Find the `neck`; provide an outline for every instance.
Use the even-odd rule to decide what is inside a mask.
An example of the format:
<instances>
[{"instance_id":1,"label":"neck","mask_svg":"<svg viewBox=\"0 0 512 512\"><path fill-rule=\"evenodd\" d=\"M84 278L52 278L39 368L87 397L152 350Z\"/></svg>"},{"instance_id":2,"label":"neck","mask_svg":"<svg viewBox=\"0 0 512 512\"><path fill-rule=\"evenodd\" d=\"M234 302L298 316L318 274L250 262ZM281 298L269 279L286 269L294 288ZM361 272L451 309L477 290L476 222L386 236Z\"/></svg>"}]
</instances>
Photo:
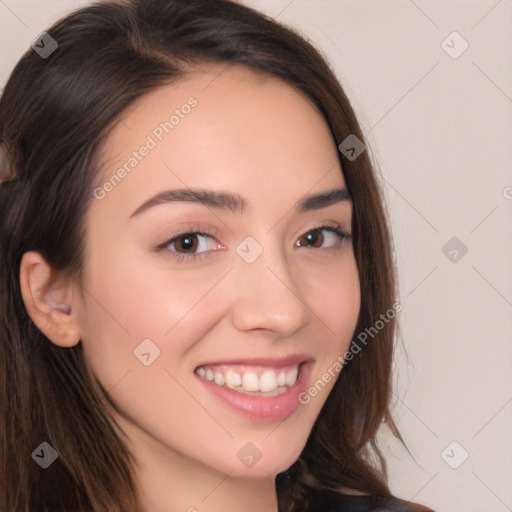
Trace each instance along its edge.
<instances>
[{"instance_id":1,"label":"neck","mask_svg":"<svg viewBox=\"0 0 512 512\"><path fill-rule=\"evenodd\" d=\"M275 477L271 476L258 478L242 478L234 477L229 473L224 473L162 445L122 417L118 417L117 421L128 438L129 448L135 459L135 479L138 502L138 512L172 512L176 511L193 512L227 512L243 510L245 512L278 512Z\"/></svg>"}]
</instances>

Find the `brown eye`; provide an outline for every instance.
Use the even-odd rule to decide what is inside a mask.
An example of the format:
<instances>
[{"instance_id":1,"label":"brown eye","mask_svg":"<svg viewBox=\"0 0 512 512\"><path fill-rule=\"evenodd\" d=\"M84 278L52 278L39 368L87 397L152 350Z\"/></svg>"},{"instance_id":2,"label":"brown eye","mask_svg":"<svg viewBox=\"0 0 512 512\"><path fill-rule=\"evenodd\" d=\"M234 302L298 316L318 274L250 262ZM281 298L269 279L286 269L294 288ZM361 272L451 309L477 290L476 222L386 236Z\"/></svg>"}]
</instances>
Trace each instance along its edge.
<instances>
[{"instance_id":1,"label":"brown eye","mask_svg":"<svg viewBox=\"0 0 512 512\"><path fill-rule=\"evenodd\" d=\"M296 245L300 247L320 248L331 249L338 243L338 246L343 240L351 238L350 236L342 231L338 228L328 226L324 226L309 231L302 236L297 242ZM327 242L326 246L323 245Z\"/></svg>"},{"instance_id":2,"label":"brown eye","mask_svg":"<svg viewBox=\"0 0 512 512\"><path fill-rule=\"evenodd\" d=\"M311 246L316 248L321 247L325 237L321 234L318 234L323 230L319 229L314 230L310 231L304 235L299 239L300 243L299 246ZM305 243L300 242L304 239Z\"/></svg>"},{"instance_id":3,"label":"brown eye","mask_svg":"<svg viewBox=\"0 0 512 512\"><path fill-rule=\"evenodd\" d=\"M218 233L213 227L209 228L215 235L203 231L201 226L197 224L192 224L185 227L181 230L175 233L153 249L158 252L163 252L177 262L195 262L212 255L211 253L224 248L222 245L216 242L216 237Z\"/></svg>"},{"instance_id":4,"label":"brown eye","mask_svg":"<svg viewBox=\"0 0 512 512\"><path fill-rule=\"evenodd\" d=\"M185 232L177 235L167 241L158 248L162 249L164 248L177 255L195 257L207 252L213 238L212 236L202 232L194 232Z\"/></svg>"},{"instance_id":5,"label":"brown eye","mask_svg":"<svg viewBox=\"0 0 512 512\"><path fill-rule=\"evenodd\" d=\"M182 250L188 253L192 252L192 253L196 251L200 243L197 240L197 234L191 233L187 233L175 238L173 242L176 250L179 252Z\"/></svg>"}]
</instances>

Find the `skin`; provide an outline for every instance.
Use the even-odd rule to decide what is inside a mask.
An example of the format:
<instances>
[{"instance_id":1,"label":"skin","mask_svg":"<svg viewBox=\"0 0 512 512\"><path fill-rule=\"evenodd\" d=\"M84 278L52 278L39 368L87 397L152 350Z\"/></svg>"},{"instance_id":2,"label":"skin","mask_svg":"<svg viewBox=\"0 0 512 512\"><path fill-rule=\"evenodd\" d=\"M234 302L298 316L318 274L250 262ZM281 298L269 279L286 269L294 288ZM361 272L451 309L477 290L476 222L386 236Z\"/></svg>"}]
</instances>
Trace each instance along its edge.
<instances>
[{"instance_id":1,"label":"skin","mask_svg":"<svg viewBox=\"0 0 512 512\"><path fill-rule=\"evenodd\" d=\"M274 476L289 467L299 456L334 380L306 405L302 405L283 422L254 421L229 407L205 390L193 371L199 364L239 357L281 357L302 352L314 358L310 386L348 349L359 315L360 293L358 274L350 238L342 240L328 231L313 231L323 225L337 225L350 235L352 204L348 199L321 209L299 213L295 206L303 196L345 186L336 147L324 120L308 98L278 79L261 76L241 65L203 67L178 83L159 88L130 105L108 137L100 158L102 165L99 183L104 183L146 140L155 128L193 95L199 103L126 177L101 199L93 199L86 217L86 251L82 283L57 277L37 252L24 254L20 276L23 296L29 314L51 341L65 347L82 341L87 364L117 405L115 416L137 461L136 476L141 512L193 511L278 511ZM245 213L216 209L189 202L161 204L129 218L142 203L161 191L186 187L233 191L247 199ZM193 222L192 230L212 234L212 238L200 238L201 260L180 262L171 258L172 251L184 251L179 242L160 251L153 250ZM249 265L234 250L249 235L264 249L261 255ZM134 350L147 337L160 349L160 356L146 367L134 355ZM237 458L237 453L248 441L256 445L263 457L250 469ZM319 247L294 245L311 231L320 237Z\"/></svg>"}]
</instances>

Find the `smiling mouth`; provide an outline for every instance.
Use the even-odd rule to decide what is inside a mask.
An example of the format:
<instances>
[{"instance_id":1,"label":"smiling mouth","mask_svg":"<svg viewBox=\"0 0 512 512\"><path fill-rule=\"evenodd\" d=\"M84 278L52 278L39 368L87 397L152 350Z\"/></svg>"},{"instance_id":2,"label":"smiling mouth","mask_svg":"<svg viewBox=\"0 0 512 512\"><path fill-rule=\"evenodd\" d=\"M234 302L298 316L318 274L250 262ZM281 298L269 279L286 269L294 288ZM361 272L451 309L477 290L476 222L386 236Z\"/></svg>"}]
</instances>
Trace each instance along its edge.
<instances>
[{"instance_id":1,"label":"smiling mouth","mask_svg":"<svg viewBox=\"0 0 512 512\"><path fill-rule=\"evenodd\" d=\"M300 370L304 363L293 364L279 368L243 364L209 365L203 365L196 368L195 373L200 377L215 384L220 387L228 388L244 394L268 397L278 396L284 393L295 384L299 376Z\"/></svg>"}]
</instances>

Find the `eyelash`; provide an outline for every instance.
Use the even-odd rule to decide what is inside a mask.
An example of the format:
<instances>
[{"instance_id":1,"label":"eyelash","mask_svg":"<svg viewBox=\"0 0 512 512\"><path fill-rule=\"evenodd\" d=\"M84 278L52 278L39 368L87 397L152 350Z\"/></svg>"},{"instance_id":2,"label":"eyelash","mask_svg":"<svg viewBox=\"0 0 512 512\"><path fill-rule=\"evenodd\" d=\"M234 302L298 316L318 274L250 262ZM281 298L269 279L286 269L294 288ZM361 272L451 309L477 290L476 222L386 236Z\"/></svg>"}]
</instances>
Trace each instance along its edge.
<instances>
[{"instance_id":1,"label":"eyelash","mask_svg":"<svg viewBox=\"0 0 512 512\"><path fill-rule=\"evenodd\" d=\"M207 255L209 251L198 253L179 253L175 251L167 249L169 245L177 241L177 240L185 235L198 235L211 238L215 238L215 236L209 233L202 231L200 227L191 225L184 228L161 244L160 244L154 249L158 252L166 250L171 258L179 262L197 261ZM312 232L319 231L327 231L336 234L339 238L340 242L351 239L353 237L341 230L339 226L321 225L320 226L311 228L303 234L300 238ZM338 250L340 248L330 247L323 250Z\"/></svg>"}]
</instances>

